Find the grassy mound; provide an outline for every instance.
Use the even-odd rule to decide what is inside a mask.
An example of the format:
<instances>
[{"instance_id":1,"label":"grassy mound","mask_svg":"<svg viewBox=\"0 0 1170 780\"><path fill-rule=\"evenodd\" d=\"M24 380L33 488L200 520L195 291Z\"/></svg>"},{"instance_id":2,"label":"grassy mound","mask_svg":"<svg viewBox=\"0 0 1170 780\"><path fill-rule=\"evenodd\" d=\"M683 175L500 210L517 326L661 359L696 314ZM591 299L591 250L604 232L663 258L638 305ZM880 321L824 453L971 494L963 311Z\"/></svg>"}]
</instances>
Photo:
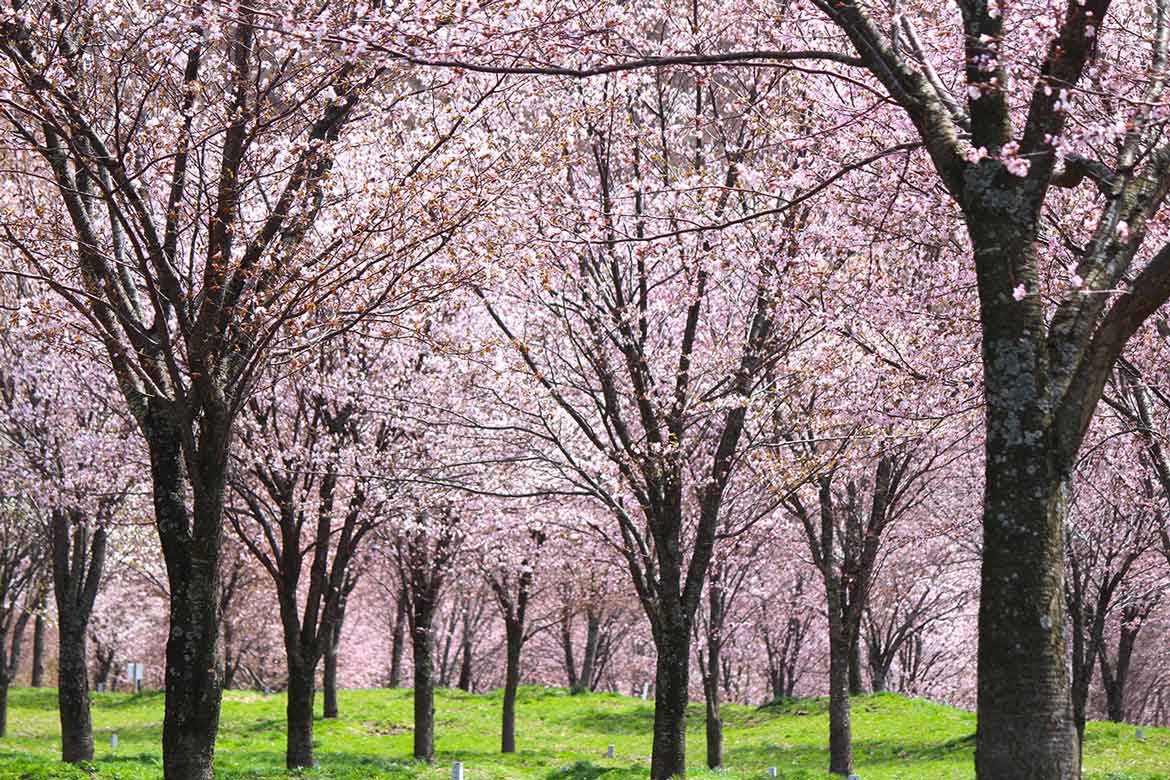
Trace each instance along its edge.
<instances>
[{"instance_id":1,"label":"grassy mound","mask_svg":"<svg viewBox=\"0 0 1170 780\"><path fill-rule=\"evenodd\" d=\"M647 777L653 712L649 702L606 694L571 697L563 690L527 687L520 693L517 754L499 755L500 694L474 695L442 690L436 701L438 759L432 768L411 762L411 700L409 691L342 691L340 719L316 722L315 739L320 768L292 776L312 780L405 780L409 778L449 778L452 761L464 762L466 780L630 780ZM8 737L0 741L0 780L155 780L161 777L160 738L163 702L162 694L95 694L96 762L80 768L60 765L55 690L14 689L11 694ZM969 780L973 777L974 715L922 701L884 694L857 698L854 703L855 770L863 780ZM827 715L822 700L805 700L761 708L725 707L725 771L706 771L701 705L692 704L689 735L690 778L764 779L770 766L788 780L821 780L827 777ZM216 759L218 780L269 780L284 777L284 697L232 691L225 695ZM1145 741L1136 740L1134 727L1092 722L1087 733L1085 777L1091 780L1167 780L1170 776L1170 729L1147 729ZM604 758L608 744L616 745L616 758ZM110 735L119 736L118 751L111 750Z\"/></svg>"}]
</instances>

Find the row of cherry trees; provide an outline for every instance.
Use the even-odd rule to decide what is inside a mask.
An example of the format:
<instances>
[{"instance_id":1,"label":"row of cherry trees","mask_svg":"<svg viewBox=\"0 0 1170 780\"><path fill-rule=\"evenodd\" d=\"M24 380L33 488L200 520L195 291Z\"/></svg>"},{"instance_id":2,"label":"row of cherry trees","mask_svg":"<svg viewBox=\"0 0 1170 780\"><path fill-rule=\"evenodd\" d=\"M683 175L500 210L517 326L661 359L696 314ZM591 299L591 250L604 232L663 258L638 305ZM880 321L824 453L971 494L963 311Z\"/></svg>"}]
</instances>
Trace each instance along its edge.
<instances>
[{"instance_id":1,"label":"row of cherry trees","mask_svg":"<svg viewBox=\"0 0 1170 780\"><path fill-rule=\"evenodd\" d=\"M1074 779L1094 678L1120 712L1145 625L1157 622L1169 548L1163 517L1170 474L1161 444L1167 408L1158 373L1164 318L1151 321L1170 293L1162 202L1170 188L1170 153L1162 144L1170 12L1164 1L928 4L808 0L766 9L730 2L621 6L412 4L408 7L29 3L0 14L0 117L4 128L3 444L5 557L0 576L0 683L11 678L28 624L51 610L58 628L59 691L65 760L91 757L87 636L101 677L112 668L120 619L94 613L115 559L123 588L148 588L166 600L164 772L168 780L210 779L222 685L242 672L263 687L277 658L288 697L288 766L312 765L312 708L321 667L327 713L334 712L340 641L361 603L389 633L394 679L411 645L416 757L434 755L434 686L447 680L453 651L469 688L487 625L500 625L505 689L502 749L514 750L516 697L526 645L562 660L571 688L595 687L627 641L652 660L654 780L685 773L685 707L693 689L705 695L708 764L722 764L720 700L758 690L740 676L762 667L772 695L794 693L811 648L820 648L830 700L830 771L852 771L849 692L890 685L970 701L962 644L977 635L978 776ZM275 601L278 626L244 618L256 592ZM548 573L567 566L596 569L604 585ZM360 583L378 566L383 600ZM605 598L575 608L580 588Z\"/></svg>"}]
</instances>

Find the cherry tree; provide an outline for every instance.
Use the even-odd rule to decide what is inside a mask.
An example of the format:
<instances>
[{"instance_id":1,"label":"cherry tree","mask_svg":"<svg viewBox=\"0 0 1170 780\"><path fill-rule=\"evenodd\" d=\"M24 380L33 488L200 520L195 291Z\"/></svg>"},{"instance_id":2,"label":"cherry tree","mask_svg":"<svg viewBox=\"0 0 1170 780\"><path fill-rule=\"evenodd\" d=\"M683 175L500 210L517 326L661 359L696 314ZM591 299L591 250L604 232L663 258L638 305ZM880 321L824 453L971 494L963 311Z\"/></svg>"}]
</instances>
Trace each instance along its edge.
<instances>
[{"instance_id":1,"label":"cherry tree","mask_svg":"<svg viewBox=\"0 0 1170 780\"><path fill-rule=\"evenodd\" d=\"M215 598L228 464L236 418L268 357L316 341L375 308L386 322L451 277L437 266L425 280L414 272L434 256L477 198L452 178L450 189L438 195L425 184L436 169L451 171L450 158L435 145L467 125L485 91L465 81L439 99L401 70L368 66L355 49L324 43L324 34L351 23L355 9L297 22L296 8L194 7L171 4L133 8L36 2L6 11L0 24L4 129L17 145L14 165L27 175L9 191L20 205L4 217L4 238L24 266L85 317L149 450L157 531L167 565L171 609L163 735L164 773L168 780L205 780L210 777L221 696L216 664L218 623ZM416 97L424 106L408 121L394 121L403 101ZM356 289L343 308L328 307L337 290ZM378 139L347 130L377 127ZM389 134L399 142L384 152Z\"/></svg>"}]
</instances>

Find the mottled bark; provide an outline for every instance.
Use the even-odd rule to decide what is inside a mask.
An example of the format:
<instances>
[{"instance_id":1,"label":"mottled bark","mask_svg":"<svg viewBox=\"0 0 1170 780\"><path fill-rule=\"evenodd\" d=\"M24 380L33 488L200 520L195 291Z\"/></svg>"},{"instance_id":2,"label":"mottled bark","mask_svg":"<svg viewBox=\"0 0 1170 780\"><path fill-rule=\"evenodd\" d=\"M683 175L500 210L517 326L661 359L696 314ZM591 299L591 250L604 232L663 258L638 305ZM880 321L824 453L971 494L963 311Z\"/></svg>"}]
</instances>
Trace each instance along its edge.
<instances>
[{"instance_id":1,"label":"mottled bark","mask_svg":"<svg viewBox=\"0 0 1170 780\"><path fill-rule=\"evenodd\" d=\"M89 520L78 511L60 509L53 511L51 540L54 592L58 615L58 704L62 735L62 760L69 763L93 760L94 746L90 708L87 656L88 625L101 580L107 541L107 532L100 526L90 535Z\"/></svg>"},{"instance_id":2,"label":"mottled bark","mask_svg":"<svg viewBox=\"0 0 1170 780\"><path fill-rule=\"evenodd\" d=\"M315 670L306 668L302 662L289 670L286 711L287 728L286 751L286 767L290 769L311 768L315 763L313 748L313 727L315 688Z\"/></svg>"},{"instance_id":3,"label":"mottled bark","mask_svg":"<svg viewBox=\"0 0 1170 780\"><path fill-rule=\"evenodd\" d=\"M205 417L200 424L200 444L190 479L193 490L193 513L188 514L179 432L152 400L145 427L149 445L156 522L167 567L170 592L169 629L165 655L165 706L163 726L163 771L165 780L210 780L219 721L221 690L217 670L218 613L217 582L229 434L228 427Z\"/></svg>"},{"instance_id":4,"label":"mottled bark","mask_svg":"<svg viewBox=\"0 0 1170 780\"><path fill-rule=\"evenodd\" d=\"M656 640L657 656L655 683L655 705L651 767L651 780L667 780L685 775L686 731L686 712L689 696L690 625L677 619L673 624L659 628L660 635Z\"/></svg>"}]
</instances>

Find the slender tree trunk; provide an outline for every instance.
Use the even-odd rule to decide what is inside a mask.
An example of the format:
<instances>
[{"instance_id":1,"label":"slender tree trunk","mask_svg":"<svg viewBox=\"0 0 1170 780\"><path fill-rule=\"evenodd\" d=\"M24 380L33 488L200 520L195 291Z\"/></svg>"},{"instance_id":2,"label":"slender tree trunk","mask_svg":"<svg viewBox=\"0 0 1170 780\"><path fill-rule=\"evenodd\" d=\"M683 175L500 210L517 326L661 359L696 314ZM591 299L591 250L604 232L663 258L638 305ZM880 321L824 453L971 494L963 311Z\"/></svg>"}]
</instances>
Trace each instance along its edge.
<instances>
[{"instance_id":1,"label":"slender tree trunk","mask_svg":"<svg viewBox=\"0 0 1170 780\"><path fill-rule=\"evenodd\" d=\"M323 718L332 719L339 717L339 712L337 688L338 654L338 642L327 639L324 656L323 690Z\"/></svg>"},{"instance_id":2,"label":"slender tree trunk","mask_svg":"<svg viewBox=\"0 0 1170 780\"><path fill-rule=\"evenodd\" d=\"M586 643L576 690L572 693L581 693L594 690L595 671L600 640L601 615L591 610L587 612L586 637Z\"/></svg>"},{"instance_id":3,"label":"slender tree trunk","mask_svg":"<svg viewBox=\"0 0 1170 780\"><path fill-rule=\"evenodd\" d=\"M416 759L434 763L434 646L431 620L429 616L424 619L416 618L415 629L412 636L414 683L413 697L414 711L414 733L413 754Z\"/></svg>"},{"instance_id":4,"label":"slender tree trunk","mask_svg":"<svg viewBox=\"0 0 1170 780\"><path fill-rule=\"evenodd\" d=\"M516 700L520 677L520 664L523 639L523 626L512 623L506 626L506 671L503 701L501 740L501 753L514 753L516 749Z\"/></svg>"},{"instance_id":5,"label":"slender tree trunk","mask_svg":"<svg viewBox=\"0 0 1170 780\"><path fill-rule=\"evenodd\" d=\"M62 624L59 628L58 706L62 733L62 760L69 763L92 760L94 755L94 741L91 719L87 662L87 639L85 627L69 626Z\"/></svg>"},{"instance_id":6,"label":"slender tree trunk","mask_svg":"<svg viewBox=\"0 0 1170 780\"><path fill-rule=\"evenodd\" d=\"M724 596L722 574L722 565L713 568L707 586L709 618L707 630L707 660L704 672L704 685L706 708L706 757L708 769L717 769L723 765L723 733L720 709L720 675L722 670L721 637L724 619Z\"/></svg>"},{"instance_id":7,"label":"slender tree trunk","mask_svg":"<svg viewBox=\"0 0 1170 780\"><path fill-rule=\"evenodd\" d=\"M862 667L860 647L860 640L859 631L853 638L849 656L849 692L851 696L860 695L864 693L864 683L862 673Z\"/></svg>"},{"instance_id":8,"label":"slender tree trunk","mask_svg":"<svg viewBox=\"0 0 1170 780\"><path fill-rule=\"evenodd\" d=\"M0 738L7 737L8 692L9 690L9 682L4 672L0 671Z\"/></svg>"},{"instance_id":9,"label":"slender tree trunk","mask_svg":"<svg viewBox=\"0 0 1170 780\"><path fill-rule=\"evenodd\" d=\"M1019 380L1011 376L1032 358L1016 345L1022 338L1017 332L1004 342L985 335L988 407L984 539L978 639L978 732L976 762L978 780L1042 779L1047 780L1075 780L1080 777L1078 738L1071 706L1064 635L1062 530L1065 516L1065 485L1051 463L1050 443L1042 439L1031 445L1004 442L1005 434L1045 430L1045 422L1029 411L1030 399L1017 387Z\"/></svg>"},{"instance_id":10,"label":"slender tree trunk","mask_svg":"<svg viewBox=\"0 0 1170 780\"><path fill-rule=\"evenodd\" d=\"M197 471L191 477L194 488L193 513L187 514L184 485L184 470L177 431L158 409L149 411L147 426L157 527L166 560L170 590L169 631L166 647L165 708L162 731L164 780L212 780L215 742L218 729L221 693L216 660L218 625L216 584L222 525L227 448L225 431L210 430L211 422L201 424Z\"/></svg>"},{"instance_id":11,"label":"slender tree trunk","mask_svg":"<svg viewBox=\"0 0 1170 780\"><path fill-rule=\"evenodd\" d=\"M690 628L687 622L675 617L671 623L660 628L656 643L658 652L655 681L655 708L651 771L651 780L666 780L685 776L686 728L686 711L688 702L690 639Z\"/></svg>"},{"instance_id":12,"label":"slender tree trunk","mask_svg":"<svg viewBox=\"0 0 1170 780\"><path fill-rule=\"evenodd\" d=\"M43 598L34 621L33 645L32 649L31 688L43 688L44 680L44 663L46 624L43 612L45 605Z\"/></svg>"},{"instance_id":13,"label":"slender tree trunk","mask_svg":"<svg viewBox=\"0 0 1170 780\"><path fill-rule=\"evenodd\" d=\"M311 768L315 763L313 751L313 723L315 688L315 672L300 659L290 671L288 682L286 714L287 718L286 767L290 769Z\"/></svg>"},{"instance_id":14,"label":"slender tree trunk","mask_svg":"<svg viewBox=\"0 0 1170 780\"><path fill-rule=\"evenodd\" d=\"M405 646L405 632L407 620L407 601L406 594L402 592L399 596L396 608L396 615L392 639L391 662L389 681L389 688L398 688L401 684L401 675L402 663Z\"/></svg>"},{"instance_id":15,"label":"slender tree trunk","mask_svg":"<svg viewBox=\"0 0 1170 780\"><path fill-rule=\"evenodd\" d=\"M461 639L460 670L457 687L467 692L472 692L473 652L472 639L468 621L465 620Z\"/></svg>"}]
</instances>

